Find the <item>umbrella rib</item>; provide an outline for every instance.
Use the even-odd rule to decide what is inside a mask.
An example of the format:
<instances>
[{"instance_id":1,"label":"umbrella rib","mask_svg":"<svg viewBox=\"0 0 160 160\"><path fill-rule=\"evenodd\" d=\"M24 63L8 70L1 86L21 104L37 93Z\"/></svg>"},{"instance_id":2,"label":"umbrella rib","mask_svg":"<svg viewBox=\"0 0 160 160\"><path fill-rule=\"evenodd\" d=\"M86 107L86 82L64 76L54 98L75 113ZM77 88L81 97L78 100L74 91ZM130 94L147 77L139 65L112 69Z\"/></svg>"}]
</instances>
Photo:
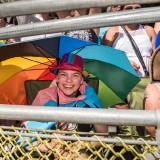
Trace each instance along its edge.
<instances>
[{"instance_id":1,"label":"umbrella rib","mask_svg":"<svg viewBox=\"0 0 160 160\"><path fill-rule=\"evenodd\" d=\"M37 69L39 68L35 69L25 69L21 71L26 71L39 70L45 70L49 68L45 68Z\"/></svg>"},{"instance_id":2,"label":"umbrella rib","mask_svg":"<svg viewBox=\"0 0 160 160\"><path fill-rule=\"evenodd\" d=\"M50 61L51 62L49 58L44 55L46 54L42 54L44 53L34 44L33 45L42 55L48 59L48 61Z\"/></svg>"},{"instance_id":3,"label":"umbrella rib","mask_svg":"<svg viewBox=\"0 0 160 160\"><path fill-rule=\"evenodd\" d=\"M49 60L51 63L51 65L46 64L41 62L30 59L26 57L23 56L21 57L27 60L35 62L41 64L48 66L52 66L53 62L52 62ZM48 58L47 57L47 59L48 59Z\"/></svg>"},{"instance_id":4,"label":"umbrella rib","mask_svg":"<svg viewBox=\"0 0 160 160\"><path fill-rule=\"evenodd\" d=\"M90 60L84 63L90 63L98 60Z\"/></svg>"},{"instance_id":5,"label":"umbrella rib","mask_svg":"<svg viewBox=\"0 0 160 160\"><path fill-rule=\"evenodd\" d=\"M81 47L77 52L77 53L74 54L78 54L85 46Z\"/></svg>"}]
</instances>

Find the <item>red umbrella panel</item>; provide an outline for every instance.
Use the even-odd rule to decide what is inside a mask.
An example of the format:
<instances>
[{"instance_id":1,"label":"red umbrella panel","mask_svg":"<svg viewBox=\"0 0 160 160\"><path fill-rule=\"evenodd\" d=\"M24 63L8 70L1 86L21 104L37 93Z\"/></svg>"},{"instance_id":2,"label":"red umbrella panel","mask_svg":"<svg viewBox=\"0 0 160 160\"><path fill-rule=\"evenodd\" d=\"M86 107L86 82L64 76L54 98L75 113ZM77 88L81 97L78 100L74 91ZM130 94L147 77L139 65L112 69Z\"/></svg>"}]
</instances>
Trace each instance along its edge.
<instances>
[{"instance_id":1,"label":"red umbrella panel","mask_svg":"<svg viewBox=\"0 0 160 160\"><path fill-rule=\"evenodd\" d=\"M44 80L53 80L56 76L50 72L50 69L55 67L56 65L56 60L53 58L48 59L44 57L16 57L14 58L8 59L4 61L0 62L0 71L1 69L0 76L0 104L18 104L16 105L22 104L26 104L26 95L25 91L24 82L27 80L35 80L39 79Z\"/></svg>"}]
</instances>

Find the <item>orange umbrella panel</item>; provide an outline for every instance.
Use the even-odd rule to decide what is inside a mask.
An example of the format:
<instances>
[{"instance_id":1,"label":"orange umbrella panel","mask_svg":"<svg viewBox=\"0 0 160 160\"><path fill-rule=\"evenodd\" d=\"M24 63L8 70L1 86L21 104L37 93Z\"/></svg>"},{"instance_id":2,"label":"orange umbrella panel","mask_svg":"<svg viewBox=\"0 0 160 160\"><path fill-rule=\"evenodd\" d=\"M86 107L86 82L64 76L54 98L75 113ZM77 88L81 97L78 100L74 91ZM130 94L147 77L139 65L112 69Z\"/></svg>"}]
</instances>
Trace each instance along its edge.
<instances>
[{"instance_id":1,"label":"orange umbrella panel","mask_svg":"<svg viewBox=\"0 0 160 160\"><path fill-rule=\"evenodd\" d=\"M0 65L0 71L1 69L0 76L0 104L22 104L22 103L26 96L25 90L24 83L27 80L34 80L38 79L45 80L53 80L56 76L50 72L50 69L56 66L56 62L54 58L46 59L48 58L36 57L16 57L1 62Z\"/></svg>"}]
</instances>

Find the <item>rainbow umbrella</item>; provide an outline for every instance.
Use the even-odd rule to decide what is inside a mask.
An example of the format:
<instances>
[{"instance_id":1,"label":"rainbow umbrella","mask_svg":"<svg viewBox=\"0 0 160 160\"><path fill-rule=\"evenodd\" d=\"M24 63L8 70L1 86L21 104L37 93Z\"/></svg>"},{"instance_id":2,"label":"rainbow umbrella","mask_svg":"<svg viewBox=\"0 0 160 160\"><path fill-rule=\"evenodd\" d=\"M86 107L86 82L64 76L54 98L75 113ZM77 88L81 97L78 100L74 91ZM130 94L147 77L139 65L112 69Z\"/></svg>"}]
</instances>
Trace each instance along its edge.
<instances>
[{"instance_id":1,"label":"rainbow umbrella","mask_svg":"<svg viewBox=\"0 0 160 160\"><path fill-rule=\"evenodd\" d=\"M0 71L1 69L0 75L1 79L0 80L0 104L27 104L25 95L25 91L24 82L27 80L53 80L56 76L50 72L50 69L55 67L57 63L54 58L58 58L62 56L66 53L78 48L82 47L86 45L91 45L92 43L66 36L59 36L57 37L52 37L44 39L40 39L32 41L29 41L21 43L16 43L3 46L0 47Z\"/></svg>"},{"instance_id":2,"label":"rainbow umbrella","mask_svg":"<svg viewBox=\"0 0 160 160\"><path fill-rule=\"evenodd\" d=\"M140 79L132 67L126 56L124 52L105 46L99 45L89 42L66 36L61 36L57 37L54 37L19 43L4 46L0 47L0 61L2 62L14 57L18 57L24 59L24 58L28 61L31 61L36 63L41 67L34 71L37 72L40 68L44 68L40 65L45 63L40 61L42 60L29 59L35 57L40 57L46 59L49 63L49 58L55 58L58 60L66 53L72 52L81 56L85 59L86 70L93 75L99 78L100 80L99 92L98 95L101 99L104 107L112 106L112 105L123 102L128 94L132 89L140 80ZM0 93L4 94L5 86L3 90L0 87ZM6 91L4 97L8 96ZM14 99L8 98L14 102ZM54 67L51 62L50 66ZM15 90L17 93L18 91L16 88ZM13 81L17 84L17 81ZM13 82L10 81L11 85ZM20 90L19 93L21 95ZM21 82L22 83L25 81Z\"/></svg>"}]
</instances>

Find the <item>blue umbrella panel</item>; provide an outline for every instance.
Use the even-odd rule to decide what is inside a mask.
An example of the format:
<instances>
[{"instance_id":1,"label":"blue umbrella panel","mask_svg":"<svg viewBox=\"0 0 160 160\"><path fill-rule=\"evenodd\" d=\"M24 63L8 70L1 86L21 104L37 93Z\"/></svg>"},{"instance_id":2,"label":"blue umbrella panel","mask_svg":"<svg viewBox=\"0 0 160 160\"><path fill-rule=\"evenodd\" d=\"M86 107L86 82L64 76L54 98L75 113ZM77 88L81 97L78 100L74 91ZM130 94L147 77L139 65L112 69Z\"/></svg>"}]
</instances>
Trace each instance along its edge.
<instances>
[{"instance_id":1,"label":"blue umbrella panel","mask_svg":"<svg viewBox=\"0 0 160 160\"><path fill-rule=\"evenodd\" d=\"M63 36L44 38L46 39L40 39L29 41L18 43L11 44L3 46L0 47L0 61L15 57L32 56L40 57L53 58L58 58L62 57L65 53L68 53L76 49L78 49L87 45L92 45L93 43L78 39L67 36L61 35Z\"/></svg>"},{"instance_id":2,"label":"blue umbrella panel","mask_svg":"<svg viewBox=\"0 0 160 160\"><path fill-rule=\"evenodd\" d=\"M72 53L76 54L84 58L85 60L85 70L97 77L106 85L108 89L102 93L106 93L105 96L107 100L107 106L115 105L116 104L121 102L118 100L124 101L127 96L129 93L140 80L139 76L137 74L130 63L126 55L123 51L117 50L113 48L101 45L89 45L91 46L86 46L80 49L73 51ZM112 95L112 97L109 96ZM109 98L106 97L111 97Z\"/></svg>"}]
</instances>

